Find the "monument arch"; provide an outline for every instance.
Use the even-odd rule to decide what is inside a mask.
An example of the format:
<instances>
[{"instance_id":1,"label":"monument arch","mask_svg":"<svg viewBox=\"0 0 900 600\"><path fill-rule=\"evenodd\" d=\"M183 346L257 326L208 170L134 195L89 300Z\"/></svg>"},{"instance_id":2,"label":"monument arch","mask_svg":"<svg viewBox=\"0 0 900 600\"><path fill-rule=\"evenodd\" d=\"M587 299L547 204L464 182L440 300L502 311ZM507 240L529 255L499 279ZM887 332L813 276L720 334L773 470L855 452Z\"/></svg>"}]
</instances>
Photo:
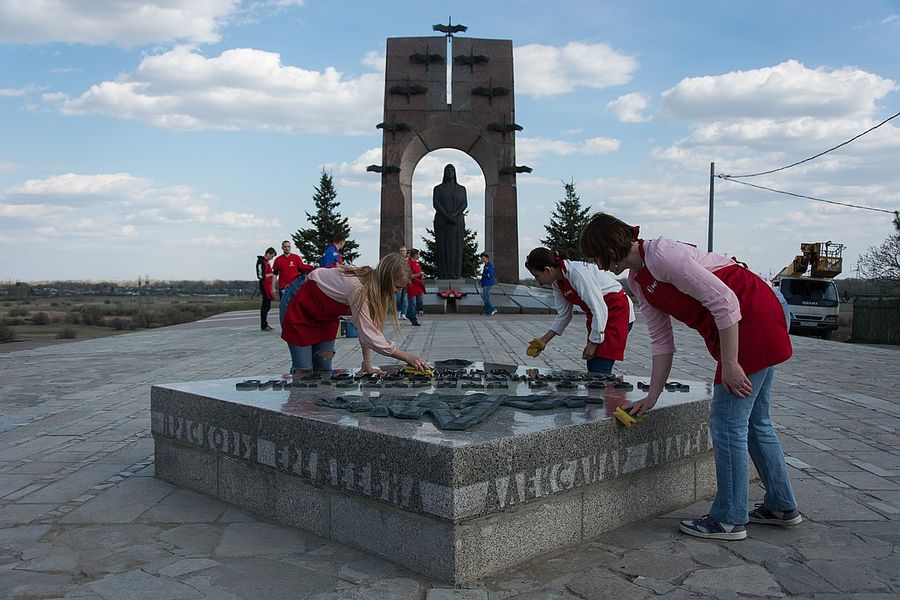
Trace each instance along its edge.
<instances>
[{"instance_id":1,"label":"monument arch","mask_svg":"<svg viewBox=\"0 0 900 600\"><path fill-rule=\"evenodd\" d=\"M516 175L531 169L515 165L515 132L522 129L515 122L512 41L454 37L432 36L406 38L388 38L387 44L384 109L384 121L377 126L383 130L382 164L369 166L369 170L381 173L380 255L384 255L412 239L412 184L414 168L425 155L438 149L456 149L470 156L480 167L485 179L484 208L485 251L491 255L499 282L517 283L519 270ZM451 60L450 99L448 104L447 60ZM469 197L470 206L479 200Z\"/></svg>"}]
</instances>

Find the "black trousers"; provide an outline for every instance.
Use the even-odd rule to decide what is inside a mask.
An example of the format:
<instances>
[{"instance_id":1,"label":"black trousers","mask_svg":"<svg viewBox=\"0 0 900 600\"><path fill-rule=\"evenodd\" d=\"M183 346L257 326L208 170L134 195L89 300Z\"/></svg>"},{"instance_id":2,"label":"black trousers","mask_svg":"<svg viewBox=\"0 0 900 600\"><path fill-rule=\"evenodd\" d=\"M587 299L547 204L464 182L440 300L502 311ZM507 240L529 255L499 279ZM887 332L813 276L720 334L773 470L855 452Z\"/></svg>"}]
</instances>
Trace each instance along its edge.
<instances>
[{"instance_id":1,"label":"black trousers","mask_svg":"<svg viewBox=\"0 0 900 600\"><path fill-rule=\"evenodd\" d=\"M267 316L271 308L271 301L265 293L266 292L262 292L262 299L260 311L260 317L261 329L265 329L268 327Z\"/></svg>"}]
</instances>

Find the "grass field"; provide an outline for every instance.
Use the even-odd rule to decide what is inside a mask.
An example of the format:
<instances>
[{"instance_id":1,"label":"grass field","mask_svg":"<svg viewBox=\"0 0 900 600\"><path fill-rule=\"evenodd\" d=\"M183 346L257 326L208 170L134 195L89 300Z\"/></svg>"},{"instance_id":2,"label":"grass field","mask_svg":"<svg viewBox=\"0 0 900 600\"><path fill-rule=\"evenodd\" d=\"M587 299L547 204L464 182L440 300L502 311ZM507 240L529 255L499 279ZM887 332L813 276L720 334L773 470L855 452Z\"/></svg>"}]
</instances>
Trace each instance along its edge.
<instances>
[{"instance_id":1,"label":"grass field","mask_svg":"<svg viewBox=\"0 0 900 600\"><path fill-rule=\"evenodd\" d=\"M224 297L159 297L86 296L59 298L35 298L0 301L0 342L63 339L86 339L119 334L138 329L153 328L198 320L217 313L258 308L259 299Z\"/></svg>"}]
</instances>

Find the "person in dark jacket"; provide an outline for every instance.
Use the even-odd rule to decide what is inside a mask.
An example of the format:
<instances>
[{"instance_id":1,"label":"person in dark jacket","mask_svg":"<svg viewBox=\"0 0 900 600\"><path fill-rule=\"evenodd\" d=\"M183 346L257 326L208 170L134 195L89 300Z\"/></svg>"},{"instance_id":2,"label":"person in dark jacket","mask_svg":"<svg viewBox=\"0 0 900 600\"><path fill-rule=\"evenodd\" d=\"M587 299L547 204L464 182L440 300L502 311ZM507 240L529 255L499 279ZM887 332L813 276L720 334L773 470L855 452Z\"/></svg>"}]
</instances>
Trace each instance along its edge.
<instances>
[{"instance_id":1,"label":"person in dark jacket","mask_svg":"<svg viewBox=\"0 0 900 600\"><path fill-rule=\"evenodd\" d=\"M257 256L256 269L256 273L258 280L260 293L262 300L260 311L260 323L262 331L273 331L267 321L267 315L271 308L271 302L275 298L274 283L274 274L270 262L277 254L274 248L269 247L262 256Z\"/></svg>"}]
</instances>

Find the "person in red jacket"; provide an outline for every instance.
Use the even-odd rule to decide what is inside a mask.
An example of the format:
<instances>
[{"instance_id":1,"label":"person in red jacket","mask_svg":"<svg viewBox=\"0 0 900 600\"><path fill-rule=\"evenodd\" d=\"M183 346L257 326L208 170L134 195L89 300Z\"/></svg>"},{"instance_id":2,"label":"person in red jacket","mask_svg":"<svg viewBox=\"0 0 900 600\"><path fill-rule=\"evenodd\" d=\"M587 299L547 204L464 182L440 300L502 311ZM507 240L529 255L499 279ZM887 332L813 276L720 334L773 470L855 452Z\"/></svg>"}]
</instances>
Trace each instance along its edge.
<instances>
[{"instance_id":1,"label":"person in red jacket","mask_svg":"<svg viewBox=\"0 0 900 600\"><path fill-rule=\"evenodd\" d=\"M424 275L419 262L420 250L413 248L408 251L408 262L411 273L411 279L406 288L406 293L408 297L406 317L412 325L417 326L421 325L418 320L418 315L422 312L423 304L423 297L425 292Z\"/></svg>"},{"instance_id":2,"label":"person in red jacket","mask_svg":"<svg viewBox=\"0 0 900 600\"><path fill-rule=\"evenodd\" d=\"M271 308L271 302L275 298L273 269L270 262L276 255L274 248L269 247L262 256L257 256L256 273L258 279L260 294L262 299L260 311L260 323L262 331L273 331L267 321L267 315Z\"/></svg>"},{"instance_id":3,"label":"person in red jacket","mask_svg":"<svg viewBox=\"0 0 900 600\"><path fill-rule=\"evenodd\" d=\"M680 522L679 530L689 535L707 539L735 540L747 538L746 522L792 527L802 522L785 463L784 454L770 418L770 396L776 366L792 356L785 301L763 279L733 259L700 250L692 245L663 238L640 240L637 229L608 214L595 214L581 232L580 244L583 256L592 257L598 267L618 275L629 269L628 285L636 296L649 331L652 360L649 390L646 397L624 405L634 415L652 409L664 388L672 366L675 349L671 318L677 319L700 334L717 363L708 430L713 441L718 493L707 516ZM749 452L766 490L763 502L749 512Z\"/></svg>"},{"instance_id":4,"label":"person in red jacket","mask_svg":"<svg viewBox=\"0 0 900 600\"><path fill-rule=\"evenodd\" d=\"M281 246L283 254L274 259L273 272L277 279L278 297L282 299L285 289L301 274L307 274L312 271L315 267L304 263L301 257L291 252L292 247L290 241L284 240Z\"/></svg>"}]
</instances>

